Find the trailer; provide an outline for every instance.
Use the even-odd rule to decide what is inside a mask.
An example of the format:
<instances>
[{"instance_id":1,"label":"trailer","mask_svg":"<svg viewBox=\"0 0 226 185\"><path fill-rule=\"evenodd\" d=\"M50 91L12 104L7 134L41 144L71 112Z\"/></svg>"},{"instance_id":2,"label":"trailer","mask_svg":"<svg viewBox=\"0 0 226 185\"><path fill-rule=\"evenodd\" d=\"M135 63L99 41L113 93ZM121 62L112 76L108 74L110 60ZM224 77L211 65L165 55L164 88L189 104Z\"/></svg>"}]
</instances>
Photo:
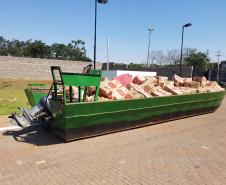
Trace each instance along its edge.
<instances>
[{"instance_id":1,"label":"trailer","mask_svg":"<svg viewBox=\"0 0 226 185\"><path fill-rule=\"evenodd\" d=\"M123 100L102 101L98 101L98 96L101 79L101 70L88 70L88 73L74 73L62 72L60 67L56 66L52 66L51 68L53 83L50 89L46 89L43 85L36 86L30 85L25 91L32 108L31 110L21 108L22 114L18 115L14 113L13 117L21 127L25 127L29 126L36 122L40 122L51 126L52 133L67 141L74 140L101 135L121 131L150 125L154 124L187 117L214 112L221 104L226 92L226 91L201 93L193 94L158 97ZM96 87L94 101L90 102L85 102L88 86ZM78 98L73 100L72 96L72 86L78 87ZM70 86L70 93L69 97L66 97L65 86Z\"/></svg>"}]
</instances>

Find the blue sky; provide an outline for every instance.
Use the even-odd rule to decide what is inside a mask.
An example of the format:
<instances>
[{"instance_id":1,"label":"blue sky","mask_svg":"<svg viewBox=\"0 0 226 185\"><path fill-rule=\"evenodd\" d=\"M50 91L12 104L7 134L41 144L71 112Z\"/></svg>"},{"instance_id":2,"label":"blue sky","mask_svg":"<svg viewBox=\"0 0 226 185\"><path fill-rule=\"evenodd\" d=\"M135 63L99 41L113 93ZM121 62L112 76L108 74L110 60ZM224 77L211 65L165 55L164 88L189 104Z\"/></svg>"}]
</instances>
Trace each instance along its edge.
<instances>
[{"instance_id":1,"label":"blue sky","mask_svg":"<svg viewBox=\"0 0 226 185\"><path fill-rule=\"evenodd\" d=\"M97 49L97 60L106 61L106 41L108 36L110 39L110 60L117 62L134 62L138 63L145 62L147 53L148 35L147 28L150 26L155 28L151 38L151 50L155 50L180 49L181 35L181 28L184 23L191 22L193 26L185 30L185 34L184 47L196 48L202 51L209 49L211 58L216 61L215 55L219 49L222 53L222 59L226 58L226 0L128 0L109 0L109 3L104 5L99 4L98 9ZM39 39L49 44L56 42L61 43L67 43L73 39L83 39L86 43L87 53L89 57L93 58L94 11L94 0L4 0L0 0L1 5L0 18L1 25L0 34L9 39L13 38L22 40L33 39Z\"/></svg>"}]
</instances>

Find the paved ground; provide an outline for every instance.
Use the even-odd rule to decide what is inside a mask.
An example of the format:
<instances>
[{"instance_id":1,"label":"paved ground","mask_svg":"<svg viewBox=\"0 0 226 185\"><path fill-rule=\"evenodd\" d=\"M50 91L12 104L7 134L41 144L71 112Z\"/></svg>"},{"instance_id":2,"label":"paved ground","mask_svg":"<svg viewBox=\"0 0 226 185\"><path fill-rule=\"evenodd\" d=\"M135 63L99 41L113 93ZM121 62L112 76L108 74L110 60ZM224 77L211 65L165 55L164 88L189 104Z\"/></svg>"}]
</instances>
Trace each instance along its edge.
<instances>
[{"instance_id":1,"label":"paved ground","mask_svg":"<svg viewBox=\"0 0 226 185\"><path fill-rule=\"evenodd\" d=\"M11 121L8 117L8 115L2 115L4 116L0 115L0 129L2 127L6 127L11 126Z\"/></svg>"},{"instance_id":2,"label":"paved ground","mask_svg":"<svg viewBox=\"0 0 226 185\"><path fill-rule=\"evenodd\" d=\"M67 143L63 142L45 131L38 129L0 133L0 185L13 185L18 184L31 185L64 185L82 184L86 185L113 184L145 184L149 185L156 184L162 185L169 184L175 185L194 184L222 185L226 184L226 119L225 115L226 103L226 98L222 107L214 113L165 123L142 128L98 137Z\"/></svg>"}]
</instances>

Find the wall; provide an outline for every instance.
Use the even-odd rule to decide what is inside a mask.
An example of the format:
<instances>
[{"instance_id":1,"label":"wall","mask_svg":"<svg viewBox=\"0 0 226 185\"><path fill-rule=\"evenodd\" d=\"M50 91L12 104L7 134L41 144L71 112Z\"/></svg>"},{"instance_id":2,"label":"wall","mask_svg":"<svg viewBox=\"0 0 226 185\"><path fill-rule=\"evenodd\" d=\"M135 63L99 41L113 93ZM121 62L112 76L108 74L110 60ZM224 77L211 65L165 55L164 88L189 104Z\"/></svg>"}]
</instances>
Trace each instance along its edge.
<instances>
[{"instance_id":1,"label":"wall","mask_svg":"<svg viewBox=\"0 0 226 185\"><path fill-rule=\"evenodd\" d=\"M135 68L129 69L127 65L125 64L120 65L113 63L109 63L109 69L112 70L124 70L141 71L146 71L157 72L157 75L160 76L166 76L170 79L172 78L173 74L179 74L180 67L162 67L148 68L150 67L142 68ZM182 66L182 76L185 77L191 77L192 70L192 66ZM102 69L105 70L106 70L107 63L103 63Z\"/></svg>"},{"instance_id":2,"label":"wall","mask_svg":"<svg viewBox=\"0 0 226 185\"><path fill-rule=\"evenodd\" d=\"M60 60L46 59L30 58L18 57L4 56L0 56L0 78L13 78L40 79L51 79L51 75L50 66L57 65L55 66L60 66L62 67L62 71L73 72L81 72L86 65L91 64L88 62L72 61ZM96 68L101 68L102 64L98 63Z\"/></svg>"}]
</instances>

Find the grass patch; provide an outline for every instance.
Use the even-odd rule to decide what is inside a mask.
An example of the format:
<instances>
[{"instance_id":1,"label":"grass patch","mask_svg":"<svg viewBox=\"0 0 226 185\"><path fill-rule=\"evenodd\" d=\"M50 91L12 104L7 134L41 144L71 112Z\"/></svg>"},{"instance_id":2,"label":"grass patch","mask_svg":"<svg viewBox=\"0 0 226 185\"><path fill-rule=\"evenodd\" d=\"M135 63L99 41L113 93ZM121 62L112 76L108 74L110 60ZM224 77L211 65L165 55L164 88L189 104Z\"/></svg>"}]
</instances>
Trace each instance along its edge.
<instances>
[{"instance_id":1,"label":"grass patch","mask_svg":"<svg viewBox=\"0 0 226 185\"><path fill-rule=\"evenodd\" d=\"M24 92L24 89L27 88L28 84L31 83L41 83L49 85L51 84L51 81L45 80L36 80L16 79L6 79L0 78L0 115L7 115L13 112L18 112L17 106L18 107L25 107L30 108L27 98Z\"/></svg>"}]
</instances>

